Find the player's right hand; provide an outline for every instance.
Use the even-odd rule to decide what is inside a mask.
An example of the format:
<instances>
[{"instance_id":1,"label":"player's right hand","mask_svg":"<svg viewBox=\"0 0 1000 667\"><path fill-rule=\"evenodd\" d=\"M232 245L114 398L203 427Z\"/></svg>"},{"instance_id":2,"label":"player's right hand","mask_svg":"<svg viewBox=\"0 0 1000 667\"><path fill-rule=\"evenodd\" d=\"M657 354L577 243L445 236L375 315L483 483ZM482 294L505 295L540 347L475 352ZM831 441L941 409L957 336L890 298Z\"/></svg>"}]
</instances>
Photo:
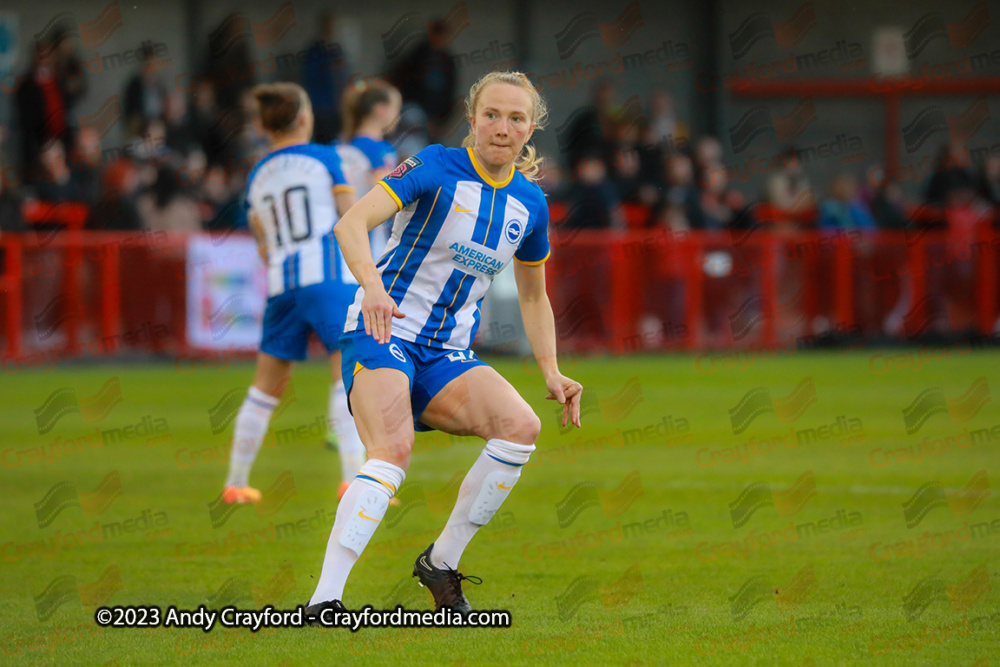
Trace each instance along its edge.
<instances>
[{"instance_id":1,"label":"player's right hand","mask_svg":"<svg viewBox=\"0 0 1000 667\"><path fill-rule=\"evenodd\" d=\"M372 336L381 344L390 343L392 323L392 317L401 318L405 317L396 304L383 288L377 288L373 290L366 290L361 306L361 311L364 321L366 334Z\"/></svg>"}]
</instances>

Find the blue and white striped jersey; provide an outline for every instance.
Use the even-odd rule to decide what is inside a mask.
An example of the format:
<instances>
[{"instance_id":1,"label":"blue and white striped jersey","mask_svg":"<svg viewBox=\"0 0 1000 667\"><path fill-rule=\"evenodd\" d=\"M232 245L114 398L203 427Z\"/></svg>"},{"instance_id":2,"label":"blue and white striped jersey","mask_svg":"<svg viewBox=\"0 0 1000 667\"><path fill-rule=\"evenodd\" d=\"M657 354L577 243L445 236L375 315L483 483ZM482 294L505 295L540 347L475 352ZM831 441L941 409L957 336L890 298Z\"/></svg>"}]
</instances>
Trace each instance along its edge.
<instances>
[{"instance_id":1,"label":"blue and white striped jersey","mask_svg":"<svg viewBox=\"0 0 1000 667\"><path fill-rule=\"evenodd\" d=\"M333 192L352 190L342 172L339 158L334 148L315 144L303 144L279 149L268 154L254 167L249 176L245 206L262 224L266 232L268 263L268 294L274 296L290 289L327 281L354 282L332 233L333 227L339 218Z\"/></svg>"},{"instance_id":2,"label":"blue and white striped jersey","mask_svg":"<svg viewBox=\"0 0 1000 667\"><path fill-rule=\"evenodd\" d=\"M494 277L514 259L527 264L541 264L549 258L548 209L542 189L514 169L503 182L495 182L480 168L470 148L450 149L433 144L405 161L379 183L399 205L387 248L376 264L386 289L406 317L392 320L393 336L439 349L468 349L480 324L480 304ZM345 332L364 330L360 309L364 289L360 289L345 321Z\"/></svg>"}]
</instances>

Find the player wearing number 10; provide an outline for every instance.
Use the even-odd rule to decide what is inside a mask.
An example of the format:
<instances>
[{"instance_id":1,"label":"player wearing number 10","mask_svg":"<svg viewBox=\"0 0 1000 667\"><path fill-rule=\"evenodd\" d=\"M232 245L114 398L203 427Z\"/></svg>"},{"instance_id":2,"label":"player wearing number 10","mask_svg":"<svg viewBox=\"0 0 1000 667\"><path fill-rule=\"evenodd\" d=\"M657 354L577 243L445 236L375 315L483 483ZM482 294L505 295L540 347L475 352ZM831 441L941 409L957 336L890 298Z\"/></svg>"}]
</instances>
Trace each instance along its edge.
<instances>
[{"instance_id":1,"label":"player wearing number 10","mask_svg":"<svg viewBox=\"0 0 1000 667\"><path fill-rule=\"evenodd\" d=\"M268 429L269 421L290 375L292 361L305 359L309 334L314 331L330 354L334 382L340 381L339 335L358 285L344 283L348 270L332 233L335 222L354 202L353 190L346 182L335 148L309 143L314 119L307 95L299 85L288 83L260 85L253 92L258 105L260 125L271 142L269 153L259 161L249 176L247 194L248 219L267 269L268 299L264 315L262 338L254 381L235 420L230 467L223 494L225 503L260 501L261 492L249 486L249 473ZM339 423L351 422L344 392Z\"/></svg>"},{"instance_id":2,"label":"player wearing number 10","mask_svg":"<svg viewBox=\"0 0 1000 667\"><path fill-rule=\"evenodd\" d=\"M578 427L582 386L558 372L554 317L546 294L544 264L549 255L547 206L542 190L533 181L540 167L533 147L526 145L536 127L545 123L545 105L527 77L521 73L491 72L472 86L466 104L470 133L459 150L433 145L403 162L345 214L334 230L349 265L361 286L350 310L342 339L343 372L353 415L369 456L339 504L319 582L310 602L309 613L343 608L341 600L348 575L374 533L409 466L415 428L482 437L486 445L462 483L456 504L439 538L416 558L413 574L433 594L436 606L466 613L472 610L462 591L458 560L480 527L488 522L509 495L534 449L542 424L513 386L469 350L480 321L480 304L495 275L512 263L525 330L551 398L563 403L563 424L569 419ZM367 231L395 214L390 242L378 262L372 258Z\"/></svg>"}]
</instances>

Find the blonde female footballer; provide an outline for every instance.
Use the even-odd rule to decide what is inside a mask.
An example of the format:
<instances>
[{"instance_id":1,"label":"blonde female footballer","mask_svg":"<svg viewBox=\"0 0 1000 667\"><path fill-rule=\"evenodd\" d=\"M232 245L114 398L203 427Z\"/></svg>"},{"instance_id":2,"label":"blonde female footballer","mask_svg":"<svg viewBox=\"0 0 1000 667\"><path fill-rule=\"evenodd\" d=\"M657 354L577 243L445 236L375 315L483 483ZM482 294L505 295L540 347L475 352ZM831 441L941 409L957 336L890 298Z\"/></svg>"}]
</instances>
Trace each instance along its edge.
<instances>
[{"instance_id":1,"label":"blonde female footballer","mask_svg":"<svg viewBox=\"0 0 1000 667\"><path fill-rule=\"evenodd\" d=\"M349 403L368 456L339 504L318 584L306 614L344 608L341 601L348 576L384 516L389 502L405 478L416 429L479 436L486 445L463 481L456 504L439 538L417 557L413 573L432 592L436 607L470 613L457 568L462 554L478 530L492 518L516 484L540 434L541 421L514 387L469 349L480 323L480 304L494 277L512 262L526 334L545 381L548 397L563 405L563 421L580 427L581 384L561 374L557 364L554 318L546 292L544 264L549 255L547 203L535 180L541 160L527 143L548 115L543 101L524 73L490 72L471 87L466 103L470 131L459 150L432 145L400 164L343 216L333 229L349 267L361 286L348 313L341 344ZM372 261L368 231L395 214L391 238L378 262Z\"/></svg>"}]
</instances>

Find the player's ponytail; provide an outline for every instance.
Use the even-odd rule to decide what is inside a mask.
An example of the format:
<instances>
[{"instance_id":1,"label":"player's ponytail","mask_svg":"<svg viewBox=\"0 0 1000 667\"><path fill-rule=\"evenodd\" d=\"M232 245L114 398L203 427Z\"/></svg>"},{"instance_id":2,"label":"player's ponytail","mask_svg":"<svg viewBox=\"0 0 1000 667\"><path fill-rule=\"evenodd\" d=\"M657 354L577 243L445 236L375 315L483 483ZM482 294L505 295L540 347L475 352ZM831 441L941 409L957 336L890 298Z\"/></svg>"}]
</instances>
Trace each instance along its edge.
<instances>
[{"instance_id":1,"label":"player's ponytail","mask_svg":"<svg viewBox=\"0 0 1000 667\"><path fill-rule=\"evenodd\" d=\"M491 83L504 83L520 87L528 92L531 102L531 121L536 125L536 129L543 129L548 120L548 111L544 100L526 75L520 72L502 72L494 71L488 73L475 82L470 89L466 104L467 117L475 117L475 111L479 96L483 89ZM540 168L543 161L532 144L526 142L521 152L515 160L515 167L528 179L532 181L538 180ZM462 143L462 147L472 147L476 141L472 127Z\"/></svg>"},{"instance_id":2,"label":"player's ponytail","mask_svg":"<svg viewBox=\"0 0 1000 667\"><path fill-rule=\"evenodd\" d=\"M363 80L357 85L348 86L343 94L341 103L343 123L341 138L345 143L349 142L362 124L374 111L378 104L391 104L394 95L399 95L399 91L393 86L380 80Z\"/></svg>"},{"instance_id":3,"label":"player's ponytail","mask_svg":"<svg viewBox=\"0 0 1000 667\"><path fill-rule=\"evenodd\" d=\"M300 113L311 108L308 96L303 88L297 84L286 82L256 85L251 92L257 104L261 125L268 132L272 134L281 134L287 132L293 128Z\"/></svg>"}]
</instances>

